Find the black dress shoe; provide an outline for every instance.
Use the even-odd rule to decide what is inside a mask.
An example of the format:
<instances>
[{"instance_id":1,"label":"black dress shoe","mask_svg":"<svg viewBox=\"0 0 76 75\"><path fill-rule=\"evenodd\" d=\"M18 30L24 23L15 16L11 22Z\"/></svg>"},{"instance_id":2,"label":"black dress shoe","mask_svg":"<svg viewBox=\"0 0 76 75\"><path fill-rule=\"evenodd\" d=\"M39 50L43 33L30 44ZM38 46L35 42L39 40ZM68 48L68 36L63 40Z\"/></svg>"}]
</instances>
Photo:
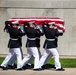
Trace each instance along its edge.
<instances>
[{"instance_id":1,"label":"black dress shoe","mask_svg":"<svg viewBox=\"0 0 76 75\"><path fill-rule=\"evenodd\" d=\"M28 65L28 69L32 69L32 65Z\"/></svg>"},{"instance_id":2,"label":"black dress shoe","mask_svg":"<svg viewBox=\"0 0 76 75\"><path fill-rule=\"evenodd\" d=\"M32 69L33 68L33 64L29 65L30 64L26 64L25 67L27 69Z\"/></svg>"},{"instance_id":3,"label":"black dress shoe","mask_svg":"<svg viewBox=\"0 0 76 75\"><path fill-rule=\"evenodd\" d=\"M5 68L2 66L0 66L0 68Z\"/></svg>"},{"instance_id":4,"label":"black dress shoe","mask_svg":"<svg viewBox=\"0 0 76 75\"><path fill-rule=\"evenodd\" d=\"M9 69L15 69L17 67L9 65L6 67Z\"/></svg>"},{"instance_id":5,"label":"black dress shoe","mask_svg":"<svg viewBox=\"0 0 76 75\"><path fill-rule=\"evenodd\" d=\"M40 71L45 69L39 68L35 69L32 70L36 71Z\"/></svg>"},{"instance_id":6,"label":"black dress shoe","mask_svg":"<svg viewBox=\"0 0 76 75\"><path fill-rule=\"evenodd\" d=\"M19 71L23 70L23 68L18 68L17 71Z\"/></svg>"},{"instance_id":7,"label":"black dress shoe","mask_svg":"<svg viewBox=\"0 0 76 75\"><path fill-rule=\"evenodd\" d=\"M0 68L4 69L2 70L7 70L9 68L2 66L0 66Z\"/></svg>"},{"instance_id":8,"label":"black dress shoe","mask_svg":"<svg viewBox=\"0 0 76 75\"><path fill-rule=\"evenodd\" d=\"M65 71L65 69L61 68L57 69L55 70L57 71Z\"/></svg>"},{"instance_id":9,"label":"black dress shoe","mask_svg":"<svg viewBox=\"0 0 76 75\"><path fill-rule=\"evenodd\" d=\"M23 66L22 68L23 70L27 69L26 66Z\"/></svg>"}]
</instances>

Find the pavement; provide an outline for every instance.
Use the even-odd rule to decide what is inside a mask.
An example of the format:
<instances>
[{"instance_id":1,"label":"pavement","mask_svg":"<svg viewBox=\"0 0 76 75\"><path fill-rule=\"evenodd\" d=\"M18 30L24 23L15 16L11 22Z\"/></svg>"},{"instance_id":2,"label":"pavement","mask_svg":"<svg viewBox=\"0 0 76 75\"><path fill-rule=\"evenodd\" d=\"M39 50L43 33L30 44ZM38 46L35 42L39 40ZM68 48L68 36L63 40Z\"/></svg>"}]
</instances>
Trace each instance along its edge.
<instances>
[{"instance_id":1,"label":"pavement","mask_svg":"<svg viewBox=\"0 0 76 75\"><path fill-rule=\"evenodd\" d=\"M12 70L4 70L0 69L0 75L76 75L76 68L65 68L65 71L55 71L54 69L50 69L39 71L34 71L30 69L20 71Z\"/></svg>"}]
</instances>

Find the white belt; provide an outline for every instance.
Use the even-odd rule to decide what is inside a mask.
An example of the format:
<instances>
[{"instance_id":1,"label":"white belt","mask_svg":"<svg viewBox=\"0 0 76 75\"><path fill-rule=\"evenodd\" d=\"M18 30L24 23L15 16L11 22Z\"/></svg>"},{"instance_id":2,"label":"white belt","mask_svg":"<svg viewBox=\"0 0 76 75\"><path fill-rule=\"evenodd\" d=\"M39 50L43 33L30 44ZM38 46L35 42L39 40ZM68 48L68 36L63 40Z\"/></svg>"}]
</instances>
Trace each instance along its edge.
<instances>
[{"instance_id":1,"label":"white belt","mask_svg":"<svg viewBox=\"0 0 76 75\"><path fill-rule=\"evenodd\" d=\"M36 40L36 38L27 38L30 40Z\"/></svg>"},{"instance_id":2,"label":"white belt","mask_svg":"<svg viewBox=\"0 0 76 75\"><path fill-rule=\"evenodd\" d=\"M49 41L54 41L56 39L46 39Z\"/></svg>"},{"instance_id":3,"label":"white belt","mask_svg":"<svg viewBox=\"0 0 76 75\"><path fill-rule=\"evenodd\" d=\"M17 39L9 38L12 40L19 40Z\"/></svg>"}]
</instances>

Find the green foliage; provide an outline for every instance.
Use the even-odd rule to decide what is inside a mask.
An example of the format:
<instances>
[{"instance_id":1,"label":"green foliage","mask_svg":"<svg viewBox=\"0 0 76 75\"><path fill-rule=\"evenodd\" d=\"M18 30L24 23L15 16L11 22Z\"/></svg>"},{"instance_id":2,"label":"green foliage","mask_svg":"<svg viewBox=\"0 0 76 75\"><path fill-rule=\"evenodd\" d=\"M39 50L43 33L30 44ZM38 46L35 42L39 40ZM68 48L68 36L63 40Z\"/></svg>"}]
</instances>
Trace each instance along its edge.
<instances>
[{"instance_id":1,"label":"green foliage","mask_svg":"<svg viewBox=\"0 0 76 75\"><path fill-rule=\"evenodd\" d=\"M0 57L0 65L4 59L3 57Z\"/></svg>"},{"instance_id":2,"label":"green foliage","mask_svg":"<svg viewBox=\"0 0 76 75\"><path fill-rule=\"evenodd\" d=\"M67 68L76 68L76 58L60 58L60 60L62 67ZM52 59L48 60L47 64L53 64L54 66L54 58L50 58ZM0 57L0 65L4 59L3 57ZM15 63L16 63L16 62L15 61Z\"/></svg>"},{"instance_id":3,"label":"green foliage","mask_svg":"<svg viewBox=\"0 0 76 75\"><path fill-rule=\"evenodd\" d=\"M69 58L63 58L65 59L60 59L60 61L63 67L71 68L69 67L73 68L76 68L76 57L75 59Z\"/></svg>"},{"instance_id":4,"label":"green foliage","mask_svg":"<svg viewBox=\"0 0 76 75\"><path fill-rule=\"evenodd\" d=\"M60 60L62 67L67 68L76 68L76 58L60 58ZM48 60L47 64L54 64L54 58L51 58L53 59Z\"/></svg>"}]
</instances>

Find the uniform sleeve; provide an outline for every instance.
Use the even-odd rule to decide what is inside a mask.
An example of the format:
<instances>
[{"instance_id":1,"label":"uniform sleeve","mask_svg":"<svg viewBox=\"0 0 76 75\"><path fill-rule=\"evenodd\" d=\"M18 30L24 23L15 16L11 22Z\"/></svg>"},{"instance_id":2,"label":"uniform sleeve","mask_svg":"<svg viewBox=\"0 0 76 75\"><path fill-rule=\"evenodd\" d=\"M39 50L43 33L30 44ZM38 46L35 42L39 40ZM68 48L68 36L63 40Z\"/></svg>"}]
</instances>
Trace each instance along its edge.
<instances>
[{"instance_id":1,"label":"uniform sleeve","mask_svg":"<svg viewBox=\"0 0 76 75\"><path fill-rule=\"evenodd\" d=\"M62 36L63 34L64 33L60 33L56 28L57 36Z\"/></svg>"},{"instance_id":2,"label":"uniform sleeve","mask_svg":"<svg viewBox=\"0 0 76 75\"><path fill-rule=\"evenodd\" d=\"M26 35L29 31L29 27L25 27L24 29L26 33Z\"/></svg>"},{"instance_id":3,"label":"uniform sleeve","mask_svg":"<svg viewBox=\"0 0 76 75\"><path fill-rule=\"evenodd\" d=\"M25 35L25 33L21 33L23 32L18 30L18 36L22 36L21 37Z\"/></svg>"},{"instance_id":4,"label":"uniform sleeve","mask_svg":"<svg viewBox=\"0 0 76 75\"><path fill-rule=\"evenodd\" d=\"M46 24L46 28L43 24L43 29L44 33L47 31L49 31L49 28Z\"/></svg>"},{"instance_id":5,"label":"uniform sleeve","mask_svg":"<svg viewBox=\"0 0 76 75\"><path fill-rule=\"evenodd\" d=\"M55 29L56 33L57 38L60 34L57 29Z\"/></svg>"},{"instance_id":6,"label":"uniform sleeve","mask_svg":"<svg viewBox=\"0 0 76 75\"><path fill-rule=\"evenodd\" d=\"M20 30L22 29L17 29L19 30L19 34L21 37L25 35L27 33L24 33Z\"/></svg>"},{"instance_id":7,"label":"uniform sleeve","mask_svg":"<svg viewBox=\"0 0 76 75\"><path fill-rule=\"evenodd\" d=\"M42 34L39 29L37 29L36 36L39 37L42 35Z\"/></svg>"},{"instance_id":8,"label":"uniform sleeve","mask_svg":"<svg viewBox=\"0 0 76 75\"><path fill-rule=\"evenodd\" d=\"M14 29L10 26L9 25L8 30L10 34L14 34L14 36L23 36L24 34L20 31L18 29Z\"/></svg>"},{"instance_id":9,"label":"uniform sleeve","mask_svg":"<svg viewBox=\"0 0 76 75\"><path fill-rule=\"evenodd\" d=\"M15 32L11 26L8 26L8 31L10 34L15 33Z\"/></svg>"}]
</instances>

